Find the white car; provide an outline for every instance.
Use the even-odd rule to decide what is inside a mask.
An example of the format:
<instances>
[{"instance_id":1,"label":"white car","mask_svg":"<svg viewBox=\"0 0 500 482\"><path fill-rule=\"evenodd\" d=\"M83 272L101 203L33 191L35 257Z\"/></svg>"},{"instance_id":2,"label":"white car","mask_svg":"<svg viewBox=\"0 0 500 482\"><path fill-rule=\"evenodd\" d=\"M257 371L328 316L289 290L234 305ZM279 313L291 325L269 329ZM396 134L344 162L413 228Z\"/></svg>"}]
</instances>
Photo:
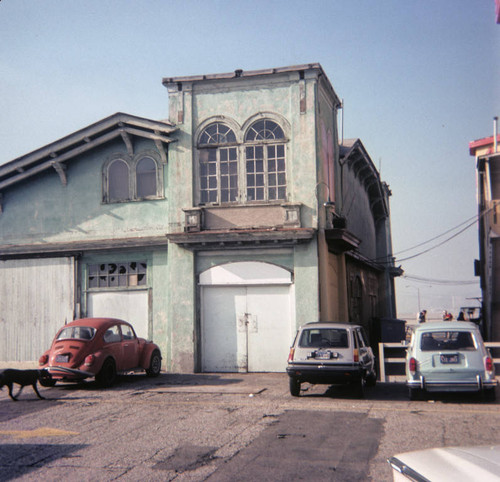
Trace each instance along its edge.
<instances>
[{"instance_id":1,"label":"white car","mask_svg":"<svg viewBox=\"0 0 500 482\"><path fill-rule=\"evenodd\" d=\"M314 322L306 324L299 328L289 354L287 372L289 376L290 392L292 396L300 396L301 383L306 382L314 384L350 384L355 388L359 396L363 398L365 385L372 386L376 384L377 377L375 366L375 358L371 348L367 343L362 326L345 323L322 322Z\"/></svg>"},{"instance_id":2,"label":"white car","mask_svg":"<svg viewBox=\"0 0 500 482\"><path fill-rule=\"evenodd\" d=\"M427 392L482 392L488 400L494 400L497 383L494 364L491 355L484 345L478 326L469 322L459 321L455 322L429 322L417 326L412 333L406 356L406 382L411 400L416 399Z\"/></svg>"},{"instance_id":3,"label":"white car","mask_svg":"<svg viewBox=\"0 0 500 482\"><path fill-rule=\"evenodd\" d=\"M468 482L489 482L500 481L500 445L494 446L462 447L453 447L435 448L398 454L387 460L393 470L393 481L411 481Z\"/></svg>"}]
</instances>

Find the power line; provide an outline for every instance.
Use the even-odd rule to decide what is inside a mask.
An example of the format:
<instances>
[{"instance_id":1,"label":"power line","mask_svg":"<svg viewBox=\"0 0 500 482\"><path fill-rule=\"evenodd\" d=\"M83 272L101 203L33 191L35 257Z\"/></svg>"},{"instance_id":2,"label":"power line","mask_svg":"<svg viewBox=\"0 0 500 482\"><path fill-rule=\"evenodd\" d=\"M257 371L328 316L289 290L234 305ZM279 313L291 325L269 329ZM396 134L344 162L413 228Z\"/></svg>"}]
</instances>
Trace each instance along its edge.
<instances>
[{"instance_id":1,"label":"power line","mask_svg":"<svg viewBox=\"0 0 500 482\"><path fill-rule=\"evenodd\" d=\"M458 225L436 236L418 244L412 247L394 253L394 255L397 255L405 252L410 251L424 245L429 243L449 233L454 231L463 225L470 222L470 221L474 220L474 222L478 219L479 215L476 215L464 221Z\"/></svg>"},{"instance_id":2,"label":"power line","mask_svg":"<svg viewBox=\"0 0 500 482\"><path fill-rule=\"evenodd\" d=\"M400 262L401 262L409 260L417 257L427 253L430 251L435 249L445 244L456 237L461 234L469 228L477 223L477 219L473 219L475 220L464 228L448 238L437 244L421 252L405 258L399 258L395 261Z\"/></svg>"},{"instance_id":3,"label":"power line","mask_svg":"<svg viewBox=\"0 0 500 482\"><path fill-rule=\"evenodd\" d=\"M372 259L372 261L381 263L382 264L393 264L393 262L403 262L417 257L427 253L430 251L439 247L450 241L465 231L472 226L474 226L480 218L484 216L494 208L492 207L466 220L442 233L412 247L399 251L394 254L400 254L418 248L444 236L454 231L467 223L469 223L462 229L439 243L413 255L403 258L397 258L394 260L387 260L387 257L384 257Z\"/></svg>"},{"instance_id":4,"label":"power line","mask_svg":"<svg viewBox=\"0 0 500 482\"><path fill-rule=\"evenodd\" d=\"M477 280L449 280L429 278L422 277L414 275L409 275L405 274L401 277L407 280L416 282L437 284L441 285L456 286L476 285L480 282Z\"/></svg>"}]
</instances>

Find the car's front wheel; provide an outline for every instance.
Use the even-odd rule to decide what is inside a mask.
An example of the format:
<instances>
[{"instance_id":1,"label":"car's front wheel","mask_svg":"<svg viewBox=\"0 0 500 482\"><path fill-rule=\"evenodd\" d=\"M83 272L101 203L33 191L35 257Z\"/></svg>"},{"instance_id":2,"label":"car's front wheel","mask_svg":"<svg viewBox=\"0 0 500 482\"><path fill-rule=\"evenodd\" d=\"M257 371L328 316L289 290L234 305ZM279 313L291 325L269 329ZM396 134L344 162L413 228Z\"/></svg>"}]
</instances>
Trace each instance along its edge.
<instances>
[{"instance_id":1,"label":"car's front wheel","mask_svg":"<svg viewBox=\"0 0 500 482\"><path fill-rule=\"evenodd\" d=\"M152 353L149 367L146 371L147 376L150 377L156 377L160 374L161 368L161 356L160 351L156 350Z\"/></svg>"},{"instance_id":2,"label":"car's front wheel","mask_svg":"<svg viewBox=\"0 0 500 482\"><path fill-rule=\"evenodd\" d=\"M107 358L103 364L102 368L96 376L96 380L98 384L102 387L109 387L113 385L116 380L117 374L115 361L111 358Z\"/></svg>"},{"instance_id":3,"label":"car's front wheel","mask_svg":"<svg viewBox=\"0 0 500 482\"><path fill-rule=\"evenodd\" d=\"M294 377L290 377L289 380L290 395L297 397L300 395L301 383L298 379Z\"/></svg>"}]
</instances>

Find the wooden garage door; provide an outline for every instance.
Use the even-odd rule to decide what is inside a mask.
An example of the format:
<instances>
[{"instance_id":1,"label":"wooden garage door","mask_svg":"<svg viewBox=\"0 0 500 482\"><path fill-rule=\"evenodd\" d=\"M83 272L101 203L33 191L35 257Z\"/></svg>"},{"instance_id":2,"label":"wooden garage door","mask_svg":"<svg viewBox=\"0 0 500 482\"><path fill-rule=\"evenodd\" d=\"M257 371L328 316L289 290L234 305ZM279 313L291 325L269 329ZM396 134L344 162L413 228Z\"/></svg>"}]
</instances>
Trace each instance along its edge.
<instances>
[{"instance_id":1,"label":"wooden garage door","mask_svg":"<svg viewBox=\"0 0 500 482\"><path fill-rule=\"evenodd\" d=\"M72 321L74 312L74 259L70 257L50 258L0 261L0 361L30 361L37 360L44 351L49 348L56 331L67 322Z\"/></svg>"},{"instance_id":2,"label":"wooden garage door","mask_svg":"<svg viewBox=\"0 0 500 482\"><path fill-rule=\"evenodd\" d=\"M293 306L293 287L290 273L281 268L263 263L233 263L213 268L200 277L201 291L202 371L210 372L280 372L285 370L294 325Z\"/></svg>"}]
</instances>

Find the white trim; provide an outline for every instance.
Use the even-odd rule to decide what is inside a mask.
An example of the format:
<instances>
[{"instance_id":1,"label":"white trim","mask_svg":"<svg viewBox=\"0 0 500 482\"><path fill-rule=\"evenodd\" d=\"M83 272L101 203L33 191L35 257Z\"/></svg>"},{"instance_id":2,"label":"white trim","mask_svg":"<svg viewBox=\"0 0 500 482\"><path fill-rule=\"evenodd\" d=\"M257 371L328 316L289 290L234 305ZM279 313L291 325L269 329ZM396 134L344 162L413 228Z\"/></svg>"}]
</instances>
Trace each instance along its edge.
<instances>
[{"instance_id":1,"label":"white trim","mask_svg":"<svg viewBox=\"0 0 500 482\"><path fill-rule=\"evenodd\" d=\"M199 283L200 286L220 285L261 285L284 284L292 284L292 273L283 268L269 263L261 262L234 262L213 267L208 269L200 274Z\"/></svg>"}]
</instances>

